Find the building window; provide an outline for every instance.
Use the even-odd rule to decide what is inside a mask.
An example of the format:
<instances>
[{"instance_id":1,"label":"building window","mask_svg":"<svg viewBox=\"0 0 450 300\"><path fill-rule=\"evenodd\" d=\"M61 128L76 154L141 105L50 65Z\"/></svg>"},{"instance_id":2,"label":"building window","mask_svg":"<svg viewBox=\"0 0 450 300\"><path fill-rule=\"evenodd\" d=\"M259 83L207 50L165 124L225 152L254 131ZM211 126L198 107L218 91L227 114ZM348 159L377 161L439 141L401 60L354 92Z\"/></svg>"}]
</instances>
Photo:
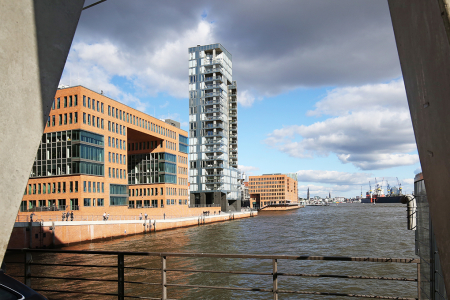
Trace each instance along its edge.
<instances>
[{"instance_id":1,"label":"building window","mask_svg":"<svg viewBox=\"0 0 450 300\"><path fill-rule=\"evenodd\" d=\"M64 108L68 107L67 106L67 96L65 96L64 99Z\"/></svg>"},{"instance_id":2,"label":"building window","mask_svg":"<svg viewBox=\"0 0 450 300\"><path fill-rule=\"evenodd\" d=\"M77 119L78 115L76 111L74 114L74 123L76 124L77 123Z\"/></svg>"},{"instance_id":3,"label":"building window","mask_svg":"<svg viewBox=\"0 0 450 300\"><path fill-rule=\"evenodd\" d=\"M91 198L84 198L84 206L88 207L91 206Z\"/></svg>"},{"instance_id":4,"label":"building window","mask_svg":"<svg viewBox=\"0 0 450 300\"><path fill-rule=\"evenodd\" d=\"M76 94L74 97L74 106L77 106L78 102L78 99Z\"/></svg>"},{"instance_id":5,"label":"building window","mask_svg":"<svg viewBox=\"0 0 450 300\"><path fill-rule=\"evenodd\" d=\"M57 98L57 109L61 108L60 107L60 98Z\"/></svg>"}]
</instances>

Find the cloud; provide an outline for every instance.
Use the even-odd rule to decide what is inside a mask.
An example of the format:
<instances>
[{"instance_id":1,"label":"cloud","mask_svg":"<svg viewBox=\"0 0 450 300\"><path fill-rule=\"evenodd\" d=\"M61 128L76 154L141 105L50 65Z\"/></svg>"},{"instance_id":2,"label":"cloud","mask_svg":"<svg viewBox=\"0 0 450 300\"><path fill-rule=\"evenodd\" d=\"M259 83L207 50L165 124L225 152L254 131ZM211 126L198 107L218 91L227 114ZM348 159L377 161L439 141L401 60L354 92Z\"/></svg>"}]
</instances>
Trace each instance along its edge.
<instances>
[{"instance_id":1,"label":"cloud","mask_svg":"<svg viewBox=\"0 0 450 300\"><path fill-rule=\"evenodd\" d=\"M300 185L298 186L299 196L305 198L306 199L308 187L310 192L310 197L313 198L314 196L327 197L330 192L332 197L342 196L344 194L348 194L354 191L354 186L348 185L335 185L331 186L317 185ZM357 195L354 195L350 197L353 197Z\"/></svg>"},{"instance_id":2,"label":"cloud","mask_svg":"<svg viewBox=\"0 0 450 300\"><path fill-rule=\"evenodd\" d=\"M260 170L258 169L260 168L251 166L238 165L238 169L243 172L247 175L255 175L255 172Z\"/></svg>"},{"instance_id":3,"label":"cloud","mask_svg":"<svg viewBox=\"0 0 450 300\"><path fill-rule=\"evenodd\" d=\"M129 1L109 1L84 11L81 16L69 58L74 63L66 66L66 73L75 71L76 65L84 71L80 80L86 87L90 83L101 84L101 88L111 90L117 75L125 78L131 90L153 96L163 93L179 98L186 98L188 93L187 58L187 49L198 44L222 43L233 55L233 78L242 90L239 101L244 106L251 106L256 99L282 93L300 87L358 85L370 82L382 82L401 75L387 2L379 1L364 1L342 0L336 3L324 0L283 0L275 2L229 1L227 6L220 2L201 0L193 2L179 1L161 1L153 3L142 0ZM102 82L96 82L94 76L103 76ZM87 5L94 1L87 1Z\"/></svg>"},{"instance_id":4,"label":"cloud","mask_svg":"<svg viewBox=\"0 0 450 300\"><path fill-rule=\"evenodd\" d=\"M414 179L412 178L406 178L408 179L403 179L403 182L409 185L413 185L414 183Z\"/></svg>"},{"instance_id":5,"label":"cloud","mask_svg":"<svg viewBox=\"0 0 450 300\"><path fill-rule=\"evenodd\" d=\"M419 162L409 111L407 106L405 93L400 79L386 84L365 85L360 87L337 88L329 92L326 97L316 104L316 109L308 114L316 115L332 115L332 117L310 125L293 125L274 130L264 141L267 145L287 154L292 157L305 158L335 154L342 163L350 163L362 170L374 170L415 164ZM363 104L356 105L355 98Z\"/></svg>"},{"instance_id":6,"label":"cloud","mask_svg":"<svg viewBox=\"0 0 450 300\"><path fill-rule=\"evenodd\" d=\"M167 101L163 104L159 105L159 108L165 108L169 106L169 101Z\"/></svg>"},{"instance_id":7,"label":"cloud","mask_svg":"<svg viewBox=\"0 0 450 300\"><path fill-rule=\"evenodd\" d=\"M238 91L238 95L237 100L238 98L238 103L242 105L243 106L248 107L252 106L255 100L255 97L247 90L243 91L242 92Z\"/></svg>"},{"instance_id":8,"label":"cloud","mask_svg":"<svg viewBox=\"0 0 450 300\"><path fill-rule=\"evenodd\" d=\"M347 186L352 185L366 185L370 179L369 179L373 174L361 173L354 173L334 171L318 170L301 170L297 171L298 181L301 182L309 182L326 184L345 185Z\"/></svg>"}]
</instances>

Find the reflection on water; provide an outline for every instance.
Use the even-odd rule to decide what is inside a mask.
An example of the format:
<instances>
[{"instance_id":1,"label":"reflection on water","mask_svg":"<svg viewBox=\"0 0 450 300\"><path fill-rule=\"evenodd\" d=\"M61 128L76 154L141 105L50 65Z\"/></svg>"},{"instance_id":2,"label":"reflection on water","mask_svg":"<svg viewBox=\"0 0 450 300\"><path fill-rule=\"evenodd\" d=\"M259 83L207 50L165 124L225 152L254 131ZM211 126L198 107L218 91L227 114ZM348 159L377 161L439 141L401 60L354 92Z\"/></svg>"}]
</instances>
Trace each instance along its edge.
<instances>
[{"instance_id":1,"label":"reflection on water","mask_svg":"<svg viewBox=\"0 0 450 300\"><path fill-rule=\"evenodd\" d=\"M257 217L135 236L130 236L122 239L65 247L68 249L166 252L309 255L414 258L414 232L406 230L406 208L401 205L342 204L338 206L318 207L310 207L288 212L264 212ZM409 282L327 278L281 277L279 281L279 289L385 295L391 296L416 297L416 283ZM279 261L278 272L379 276L416 278L416 265L387 263L303 261ZM168 283L264 288L269 290L272 286L272 276L263 276L168 272ZM242 259L238 260L210 258L178 258L168 257L167 268L272 272L272 260ZM268 299L274 297L267 293L179 288L168 287L169 298L186 299ZM98 268L68 270L61 267L59 275L108 279L117 279L116 269L96 269ZM67 261L88 264L117 265L116 258L95 257L94 261L85 256L74 255L55 258L46 256L40 259L50 262L60 262ZM105 282L82 282L68 283L63 287L75 290L87 289L105 293L117 291L117 284ZM150 282L160 282L161 274L156 270L144 271L126 269L126 280ZM159 286L126 284L126 293L150 297L160 297L161 290ZM125 266L160 268L160 257L127 257ZM337 297L281 294L279 299L341 299ZM77 297L77 299L100 299L88 295ZM50 299L65 299L60 295L48 295ZM45 272L37 267L33 267L33 272ZM46 285L50 286L56 282L47 281ZM102 295L101 299L110 299Z\"/></svg>"}]
</instances>

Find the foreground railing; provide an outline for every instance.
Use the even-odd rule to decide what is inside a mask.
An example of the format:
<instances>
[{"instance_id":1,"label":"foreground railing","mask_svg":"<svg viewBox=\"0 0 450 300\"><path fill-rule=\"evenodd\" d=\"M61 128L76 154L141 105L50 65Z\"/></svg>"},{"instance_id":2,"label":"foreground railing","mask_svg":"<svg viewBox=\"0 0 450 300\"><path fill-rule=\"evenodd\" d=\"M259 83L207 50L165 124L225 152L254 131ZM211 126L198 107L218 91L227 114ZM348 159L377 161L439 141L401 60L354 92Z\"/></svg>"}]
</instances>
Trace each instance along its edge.
<instances>
[{"instance_id":1,"label":"foreground railing","mask_svg":"<svg viewBox=\"0 0 450 300\"><path fill-rule=\"evenodd\" d=\"M5 260L8 274L19 279L22 278L25 284L44 294L53 293L58 293L66 296L71 294L113 296L119 299L131 298L140 299L168 299L168 289L191 289L235 291L258 293L271 293L276 300L282 294L313 295L366 298L410 300L418 298L395 296L385 296L366 294L354 294L346 292L279 289L279 282L282 277L305 277L368 280L415 282L414 291L420 283L420 279L414 278L376 276L284 272L279 269L279 262L308 261L346 262L397 264L416 264L420 275L420 263L419 259L319 256L261 255L182 253L129 252L25 249L13 249L7 251L7 255ZM264 276L271 278L269 287L248 287L195 284L186 284L186 277L177 274L207 274L209 278L215 274L221 274L220 280L221 284L226 275ZM212 270L202 269L203 263L196 263L194 268L185 267L186 259L199 259L203 260L220 259L232 259L234 267L237 262L247 259L253 259L271 262L271 272L261 272L255 267L238 270L219 270L215 263ZM118 291L108 291L105 285L109 283L116 287ZM173 261L174 267L168 267L169 258ZM23 276L17 269L23 265ZM150 277L149 272L155 272L161 275L154 274ZM114 270L110 274L105 270ZM149 278L157 282L148 282ZM32 267L40 269L32 271ZM135 295L138 290L141 295ZM22 256L24 261L19 261ZM63 284L67 282L72 284Z\"/></svg>"}]
</instances>

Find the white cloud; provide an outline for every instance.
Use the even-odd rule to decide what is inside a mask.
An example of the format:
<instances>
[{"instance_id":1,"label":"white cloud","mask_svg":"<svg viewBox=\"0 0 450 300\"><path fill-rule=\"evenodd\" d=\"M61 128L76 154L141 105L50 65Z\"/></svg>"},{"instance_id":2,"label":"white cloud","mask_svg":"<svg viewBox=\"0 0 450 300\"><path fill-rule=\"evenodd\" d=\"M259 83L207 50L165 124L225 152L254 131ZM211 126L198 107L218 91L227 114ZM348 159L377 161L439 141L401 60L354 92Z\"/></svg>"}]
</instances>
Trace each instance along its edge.
<instances>
[{"instance_id":1,"label":"white cloud","mask_svg":"<svg viewBox=\"0 0 450 300\"><path fill-rule=\"evenodd\" d=\"M248 107L252 106L255 100L255 97L247 90L243 91L238 91L238 97L237 95L238 103L241 104L243 106Z\"/></svg>"},{"instance_id":2,"label":"white cloud","mask_svg":"<svg viewBox=\"0 0 450 300\"><path fill-rule=\"evenodd\" d=\"M362 170L373 170L414 164L419 161L416 151L416 146L409 111L407 106L405 93L400 79L386 84L367 85L360 87L340 88L330 91L327 96L316 104L316 109L308 114L313 115L332 115L332 117L310 125L293 125L274 130L264 141L267 145L287 154L292 157L309 158L316 156L327 156L332 153L336 155L342 163L350 163Z\"/></svg>"},{"instance_id":3,"label":"white cloud","mask_svg":"<svg viewBox=\"0 0 450 300\"><path fill-rule=\"evenodd\" d=\"M403 182L409 185L413 185L414 183L414 179L412 178L406 178L408 179L403 179Z\"/></svg>"},{"instance_id":4,"label":"white cloud","mask_svg":"<svg viewBox=\"0 0 450 300\"><path fill-rule=\"evenodd\" d=\"M257 175L254 173L260 169L258 167L250 166L238 165L238 169L245 173L247 175Z\"/></svg>"},{"instance_id":5,"label":"white cloud","mask_svg":"<svg viewBox=\"0 0 450 300\"><path fill-rule=\"evenodd\" d=\"M354 173L334 171L318 170L301 170L297 171L298 181L301 182L310 182L327 184L346 185L356 185L367 184L372 174L362 173Z\"/></svg>"}]
</instances>

